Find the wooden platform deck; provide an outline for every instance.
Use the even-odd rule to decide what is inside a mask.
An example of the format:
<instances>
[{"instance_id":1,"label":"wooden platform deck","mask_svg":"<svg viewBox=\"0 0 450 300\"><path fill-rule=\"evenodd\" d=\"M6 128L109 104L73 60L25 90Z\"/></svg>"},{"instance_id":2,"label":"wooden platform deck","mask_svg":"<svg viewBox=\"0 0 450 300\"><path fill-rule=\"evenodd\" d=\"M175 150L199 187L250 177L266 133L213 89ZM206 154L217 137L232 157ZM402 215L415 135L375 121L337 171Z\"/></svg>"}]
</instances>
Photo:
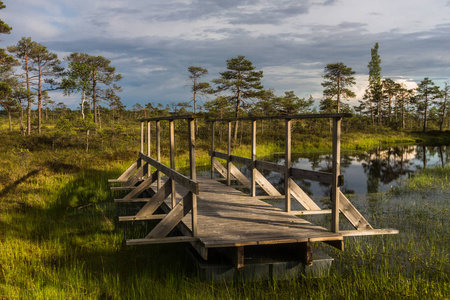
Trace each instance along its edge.
<instances>
[{"instance_id":1,"label":"wooden platform deck","mask_svg":"<svg viewBox=\"0 0 450 300\"><path fill-rule=\"evenodd\" d=\"M230 257L237 268L243 267L244 247L253 246L266 246L280 244L290 244L299 246L299 257L307 261L311 253L307 250L311 242L326 242L340 249L343 249L343 235L331 232L325 228L311 223L290 213L285 212L255 197L248 196L244 193L210 178L198 177L197 181L200 187L197 202L198 233L196 241L190 242L200 255L206 260L208 259L208 252L213 248ZM177 228L188 237L192 228L191 214L187 214ZM161 206L166 212L170 212L171 200L169 196ZM177 200L187 191L179 184L176 188ZM140 244L143 240L127 240L128 245Z\"/></svg>"},{"instance_id":2,"label":"wooden platform deck","mask_svg":"<svg viewBox=\"0 0 450 300\"><path fill-rule=\"evenodd\" d=\"M198 239L206 248L223 247L233 247L255 245L305 242L312 241L339 241L344 238L339 234L333 233L322 227L313 224L273 206L255 197L249 196L231 187L209 178L198 177L200 193L197 199L198 229ZM183 224L189 228L191 223L191 215L187 214L183 220ZM165 205L170 205L168 200Z\"/></svg>"}]
</instances>

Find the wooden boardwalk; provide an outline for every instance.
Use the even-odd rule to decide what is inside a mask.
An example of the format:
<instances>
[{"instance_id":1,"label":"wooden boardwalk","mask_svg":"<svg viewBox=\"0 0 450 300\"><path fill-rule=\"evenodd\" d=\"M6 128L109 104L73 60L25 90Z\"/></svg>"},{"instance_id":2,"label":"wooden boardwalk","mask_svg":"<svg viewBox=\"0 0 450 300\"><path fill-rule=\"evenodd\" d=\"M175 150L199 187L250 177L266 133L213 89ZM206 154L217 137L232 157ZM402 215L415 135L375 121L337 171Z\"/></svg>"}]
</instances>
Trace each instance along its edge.
<instances>
[{"instance_id":1,"label":"wooden boardwalk","mask_svg":"<svg viewBox=\"0 0 450 300\"><path fill-rule=\"evenodd\" d=\"M199 194L197 198L197 239L191 243L203 259L208 260L210 250L219 251L231 261L237 269L242 269L244 265L244 247L255 246L264 247L266 246L284 244L292 246L298 253L298 258L307 264L311 263L312 255L311 242L324 242L343 250L343 236L338 233L334 233L326 229L273 206L255 197L250 196L232 187L206 177L198 177L199 189ZM192 214L187 214L177 226L180 231L188 238L192 231ZM179 184L176 188L176 197L178 202L187 190ZM161 207L168 214L171 209L171 200L169 196ZM145 243L143 239L126 241L129 245Z\"/></svg>"},{"instance_id":2,"label":"wooden boardwalk","mask_svg":"<svg viewBox=\"0 0 450 300\"><path fill-rule=\"evenodd\" d=\"M211 178L215 178L216 172L226 179L227 186L213 179L196 176L195 151L195 133L194 118L190 116L169 116L141 120L141 148L138 159L120 176L109 181L123 184L119 187L111 187L117 190L131 190L123 199L115 199L116 202L146 202L135 216L119 216L119 221L132 221L161 220L144 238L127 240L127 245L134 245L189 242L206 261L210 252L223 254L239 269L244 268L244 248L270 249L276 247L275 251L293 251L306 265L312 262L312 242L325 242L343 251L343 237L353 235L398 234L396 229L374 229L338 188L343 185L343 178L340 174L340 122L343 114L329 114L327 115L300 115L275 117L285 122L285 165L256 160L256 118L250 118L252 131L252 146L250 158L236 156L231 154L231 122L245 119L231 119L211 120ZM293 120L310 119L316 118L333 118L332 172L322 172L299 169L292 166L291 159L291 136ZM175 120L188 120L189 177L181 174L175 170ZM305 179L330 184L331 209L321 209L297 184L293 179ZM215 150L215 122L224 122L228 124L227 154ZM161 121L168 121L168 132L170 167L161 163ZM326 214L331 213L330 230L311 223L297 216L305 214ZM284 196L268 181L258 169L284 174ZM257 185L271 197L284 199L285 205L284 210L274 207L258 198L255 192ZM156 149L156 159L151 157L151 129L150 122L155 122ZM340 213L344 216L356 230L339 231ZM250 188L250 196L230 186L231 180L235 180ZM251 172L249 179L232 163L237 163L247 166ZM291 211L291 196L300 203L304 210ZM176 226L182 235L174 236L173 230ZM147 140L147 154L144 154L144 140ZM167 180L160 180L164 174ZM262 121L269 118L257 118ZM145 137L145 124L147 128Z\"/></svg>"},{"instance_id":3,"label":"wooden boardwalk","mask_svg":"<svg viewBox=\"0 0 450 300\"><path fill-rule=\"evenodd\" d=\"M321 241L343 241L342 235L331 232L325 228L313 224L273 206L255 197L249 196L231 187L209 178L199 177L197 179L200 188L197 200L198 230L198 240L205 248L226 247L237 247L242 246ZM191 215L187 214L183 219L183 225L191 229ZM170 206L170 201L166 200L166 205ZM177 191L182 188L178 186Z\"/></svg>"}]
</instances>

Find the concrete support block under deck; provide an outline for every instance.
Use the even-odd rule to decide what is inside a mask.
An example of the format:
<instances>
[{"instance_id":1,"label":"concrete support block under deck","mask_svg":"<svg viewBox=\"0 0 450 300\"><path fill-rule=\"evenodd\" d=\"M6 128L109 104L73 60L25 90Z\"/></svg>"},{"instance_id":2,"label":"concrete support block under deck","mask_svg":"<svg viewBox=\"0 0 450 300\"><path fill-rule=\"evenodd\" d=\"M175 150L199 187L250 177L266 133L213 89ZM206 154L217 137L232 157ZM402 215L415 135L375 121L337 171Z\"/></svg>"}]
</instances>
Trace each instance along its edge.
<instances>
[{"instance_id":1,"label":"concrete support block under deck","mask_svg":"<svg viewBox=\"0 0 450 300\"><path fill-rule=\"evenodd\" d=\"M280 248L279 244L278 247L245 247L244 266L238 270L228 258L223 255L223 251L210 251L209 259L206 261L199 256L194 249L188 248L187 250L197 271L209 281L213 282L247 280L256 280L285 279L296 278L302 274L309 277L323 277L329 275L330 270L333 259L328 255L317 249L312 249L312 255L308 265L301 256L291 251L293 248Z\"/></svg>"}]
</instances>

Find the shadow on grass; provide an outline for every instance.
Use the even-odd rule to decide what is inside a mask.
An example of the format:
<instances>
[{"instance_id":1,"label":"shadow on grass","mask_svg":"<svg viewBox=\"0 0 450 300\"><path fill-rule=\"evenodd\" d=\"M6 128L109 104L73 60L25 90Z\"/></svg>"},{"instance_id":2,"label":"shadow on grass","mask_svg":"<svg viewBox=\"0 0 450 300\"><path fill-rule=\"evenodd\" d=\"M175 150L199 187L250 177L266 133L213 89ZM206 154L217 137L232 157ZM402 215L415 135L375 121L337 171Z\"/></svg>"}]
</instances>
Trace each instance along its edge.
<instances>
[{"instance_id":1,"label":"shadow on grass","mask_svg":"<svg viewBox=\"0 0 450 300\"><path fill-rule=\"evenodd\" d=\"M116 297L120 294L128 295L127 286L142 289L151 290L153 285L167 286L167 281L181 281L186 275L187 266L185 249L186 245L175 244L167 245L124 246L124 238L138 238L146 235L154 224L140 222L124 225L118 224L118 215L121 208L113 200L115 196L110 190L106 179L118 177L114 172L91 170L83 170L63 185L56 194L50 195L46 201L52 202L44 208L30 205L26 210L17 210L10 213L8 222L0 219L0 227L9 229L7 235L14 237L43 250L36 254L30 253L30 260L34 260L48 275L47 281L52 281L51 277L66 278L62 281L73 286L94 287L101 297ZM22 262L16 262L16 268L23 268L21 272L33 278L33 273L28 273L29 266ZM60 284L56 289L65 289L64 284ZM30 172L21 182L34 174ZM59 248L63 251L52 251L51 248ZM67 275L76 271L78 275ZM38 255L45 255L44 259ZM128 210L137 209L132 207Z\"/></svg>"}]
</instances>

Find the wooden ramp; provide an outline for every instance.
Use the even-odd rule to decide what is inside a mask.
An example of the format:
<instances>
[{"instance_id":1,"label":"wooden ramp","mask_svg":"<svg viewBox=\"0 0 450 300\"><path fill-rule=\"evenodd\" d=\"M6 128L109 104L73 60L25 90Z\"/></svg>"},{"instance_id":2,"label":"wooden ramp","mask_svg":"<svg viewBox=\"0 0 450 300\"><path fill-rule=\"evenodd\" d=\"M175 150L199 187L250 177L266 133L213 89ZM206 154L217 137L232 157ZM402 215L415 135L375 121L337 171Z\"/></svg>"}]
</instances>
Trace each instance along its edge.
<instances>
[{"instance_id":1,"label":"wooden ramp","mask_svg":"<svg viewBox=\"0 0 450 300\"><path fill-rule=\"evenodd\" d=\"M343 249L343 238L340 234L331 232L323 227L315 225L290 213L285 212L255 197L249 196L231 187L209 178L198 177L199 189L199 194L197 198L197 219L198 223L197 234L197 240L191 242L194 247L204 259L208 260L208 251L214 248L230 258L236 268L242 269L244 261L244 246L259 246L279 244L291 244L298 249L299 259L308 263L311 256L311 242L319 241L328 243L340 249ZM187 214L178 225L179 230L188 237L192 229L191 214ZM181 186L176 186L177 202L187 190ZM146 244L145 238L136 240L127 240L128 245ZM170 211L171 201L170 196L162 206L166 213ZM151 239L146 241L152 243Z\"/></svg>"}]
</instances>

